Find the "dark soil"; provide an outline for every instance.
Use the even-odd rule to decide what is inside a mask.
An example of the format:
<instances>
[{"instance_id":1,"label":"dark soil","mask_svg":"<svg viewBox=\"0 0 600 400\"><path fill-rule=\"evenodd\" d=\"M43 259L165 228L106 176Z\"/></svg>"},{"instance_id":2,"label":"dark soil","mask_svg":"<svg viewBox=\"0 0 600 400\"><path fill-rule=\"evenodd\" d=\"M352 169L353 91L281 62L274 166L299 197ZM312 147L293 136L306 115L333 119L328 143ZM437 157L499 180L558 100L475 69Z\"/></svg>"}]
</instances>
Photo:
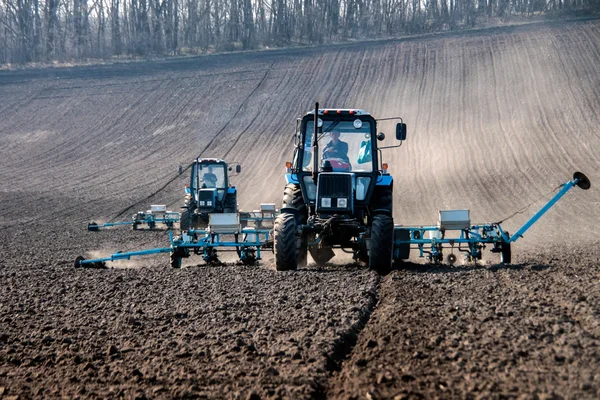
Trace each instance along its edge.
<instances>
[{"instance_id":1,"label":"dark soil","mask_svg":"<svg viewBox=\"0 0 600 400\"><path fill-rule=\"evenodd\" d=\"M600 273L600 255L597 251L553 249L552 255L546 252L531 253L518 264L506 266L429 267L408 264L383 280L379 303L350 358L344 362L342 370L331 383L330 398L416 399L421 398L597 398L600 393L600 292L598 288Z\"/></svg>"}]
</instances>

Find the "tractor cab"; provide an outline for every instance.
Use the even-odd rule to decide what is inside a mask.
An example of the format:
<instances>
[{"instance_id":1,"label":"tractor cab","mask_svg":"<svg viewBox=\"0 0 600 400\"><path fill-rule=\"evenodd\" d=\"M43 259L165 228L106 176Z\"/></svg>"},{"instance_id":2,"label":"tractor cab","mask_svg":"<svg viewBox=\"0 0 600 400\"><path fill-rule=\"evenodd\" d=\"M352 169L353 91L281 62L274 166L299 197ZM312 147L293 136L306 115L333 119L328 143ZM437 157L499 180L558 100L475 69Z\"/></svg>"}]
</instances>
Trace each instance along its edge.
<instances>
[{"instance_id":1,"label":"tractor cab","mask_svg":"<svg viewBox=\"0 0 600 400\"><path fill-rule=\"evenodd\" d=\"M316 118L314 111L309 112L300 120L293 166L297 174L305 202L309 205L315 207L318 214L332 214L356 216L355 210L362 215L362 209L369 203L376 184L387 171L379 165L377 141L384 138L383 134L377 134L377 122L367 111L346 109L319 109ZM315 130L315 119L317 125Z\"/></svg>"},{"instance_id":2,"label":"tractor cab","mask_svg":"<svg viewBox=\"0 0 600 400\"><path fill-rule=\"evenodd\" d=\"M205 226L208 221L208 215L212 213L233 213L237 212L237 195L236 188L229 184L229 172L241 173L241 166L236 163L235 168L229 165L223 159L207 158L198 158L192 164L190 180L189 186L186 187L186 198L180 224L185 229Z\"/></svg>"},{"instance_id":3,"label":"tractor cab","mask_svg":"<svg viewBox=\"0 0 600 400\"><path fill-rule=\"evenodd\" d=\"M228 186L227 165L223 160L209 159L199 159L195 164L192 173L190 186L195 197L198 210L203 213L210 213L216 211L220 202L222 201Z\"/></svg>"}]
</instances>

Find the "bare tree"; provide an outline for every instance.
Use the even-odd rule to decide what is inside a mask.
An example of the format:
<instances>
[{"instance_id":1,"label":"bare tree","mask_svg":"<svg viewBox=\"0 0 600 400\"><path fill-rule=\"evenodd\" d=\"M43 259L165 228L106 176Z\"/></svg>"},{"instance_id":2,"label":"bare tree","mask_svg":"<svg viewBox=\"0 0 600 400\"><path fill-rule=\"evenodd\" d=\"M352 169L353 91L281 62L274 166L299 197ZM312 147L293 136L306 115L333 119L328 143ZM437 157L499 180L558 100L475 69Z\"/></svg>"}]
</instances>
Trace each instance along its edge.
<instances>
[{"instance_id":1,"label":"bare tree","mask_svg":"<svg viewBox=\"0 0 600 400\"><path fill-rule=\"evenodd\" d=\"M297 42L321 43L325 40L331 41L397 35L458 28L474 25L478 19L515 14L525 15L533 13L575 9L600 10L600 2L596 0L0 0L0 64L122 56L143 56L151 54L176 54L182 50L195 53L224 50L247 49L273 45L282 46Z\"/></svg>"}]
</instances>

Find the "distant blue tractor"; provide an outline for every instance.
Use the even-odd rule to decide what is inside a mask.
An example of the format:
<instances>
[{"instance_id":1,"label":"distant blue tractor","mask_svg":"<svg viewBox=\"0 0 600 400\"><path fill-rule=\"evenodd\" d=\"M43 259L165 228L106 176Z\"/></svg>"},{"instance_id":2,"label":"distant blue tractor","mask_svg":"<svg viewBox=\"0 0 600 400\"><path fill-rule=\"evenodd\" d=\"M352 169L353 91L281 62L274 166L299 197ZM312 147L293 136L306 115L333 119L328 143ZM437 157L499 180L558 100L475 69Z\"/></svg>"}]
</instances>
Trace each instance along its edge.
<instances>
[{"instance_id":1,"label":"distant blue tractor","mask_svg":"<svg viewBox=\"0 0 600 400\"><path fill-rule=\"evenodd\" d=\"M338 248L351 253L356 260L366 262L370 268L383 275L391 272L394 249L393 194L393 180L387 171L387 165L381 163L378 142L386 136L377 132L376 120L368 113L362 110L340 109L319 109L317 102L315 109L298 120L293 162L288 164L282 208L274 223L274 250L277 271L293 270L306 265L309 251L316 264L323 265L335 255L333 249ZM396 124L396 138L400 143L406 139L406 125L401 122Z\"/></svg>"},{"instance_id":2,"label":"distant blue tractor","mask_svg":"<svg viewBox=\"0 0 600 400\"><path fill-rule=\"evenodd\" d=\"M222 159L206 158L199 158L192 163L190 182L186 189L186 196L185 201L180 219L180 229L184 230L204 228L208 225L210 213L237 213L237 191L235 187L229 185L229 178L228 173L234 170L234 168L230 166ZM236 174L241 172L241 167L238 163L235 167Z\"/></svg>"}]
</instances>

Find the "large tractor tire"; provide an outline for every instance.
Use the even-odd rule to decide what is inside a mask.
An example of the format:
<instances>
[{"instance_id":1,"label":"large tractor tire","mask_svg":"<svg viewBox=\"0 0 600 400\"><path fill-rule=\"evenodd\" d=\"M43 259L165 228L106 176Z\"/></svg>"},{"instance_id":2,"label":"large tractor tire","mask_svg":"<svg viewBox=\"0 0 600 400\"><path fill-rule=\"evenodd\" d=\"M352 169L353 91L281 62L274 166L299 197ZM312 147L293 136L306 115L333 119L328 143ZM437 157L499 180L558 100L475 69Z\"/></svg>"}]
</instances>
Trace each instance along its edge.
<instances>
[{"instance_id":1,"label":"large tractor tire","mask_svg":"<svg viewBox=\"0 0 600 400\"><path fill-rule=\"evenodd\" d=\"M287 184L284 190L284 194L282 202L282 208L292 208L298 211L298 213L302 222L305 222L308 216L307 211L306 205L303 198L301 190L300 185L296 184Z\"/></svg>"},{"instance_id":2,"label":"large tractor tire","mask_svg":"<svg viewBox=\"0 0 600 400\"><path fill-rule=\"evenodd\" d=\"M298 266L303 267L306 265L307 250L305 241L296 234L297 227L294 213L284 213L277 216L274 223L274 247L276 270L283 271L296 270Z\"/></svg>"},{"instance_id":3,"label":"large tractor tire","mask_svg":"<svg viewBox=\"0 0 600 400\"><path fill-rule=\"evenodd\" d=\"M185 231L192 229L206 229L208 226L209 218L207 214L196 214L188 209L185 209L182 213L180 219L180 230Z\"/></svg>"},{"instance_id":4,"label":"large tractor tire","mask_svg":"<svg viewBox=\"0 0 600 400\"><path fill-rule=\"evenodd\" d=\"M195 229L205 229L208 227L209 223L209 214L195 214L192 219L192 227Z\"/></svg>"},{"instance_id":5,"label":"large tractor tire","mask_svg":"<svg viewBox=\"0 0 600 400\"><path fill-rule=\"evenodd\" d=\"M377 214L373 216L370 239L369 254L369 268L381 275L386 275L390 273L392 268L393 245L394 227L393 219L391 216L384 214Z\"/></svg>"},{"instance_id":6,"label":"large tractor tire","mask_svg":"<svg viewBox=\"0 0 600 400\"><path fill-rule=\"evenodd\" d=\"M391 216L393 212L393 192L392 187L376 187L372 196L371 205L372 211L377 213L386 212Z\"/></svg>"},{"instance_id":7,"label":"large tractor tire","mask_svg":"<svg viewBox=\"0 0 600 400\"><path fill-rule=\"evenodd\" d=\"M237 193L235 193L231 195L226 195L226 196L223 207L224 207L224 213L236 213L237 211Z\"/></svg>"},{"instance_id":8,"label":"large tractor tire","mask_svg":"<svg viewBox=\"0 0 600 400\"><path fill-rule=\"evenodd\" d=\"M185 210L181 213L180 220L180 230L182 231L186 231L192 228L192 217L193 213L191 213L189 209L183 209Z\"/></svg>"}]
</instances>

